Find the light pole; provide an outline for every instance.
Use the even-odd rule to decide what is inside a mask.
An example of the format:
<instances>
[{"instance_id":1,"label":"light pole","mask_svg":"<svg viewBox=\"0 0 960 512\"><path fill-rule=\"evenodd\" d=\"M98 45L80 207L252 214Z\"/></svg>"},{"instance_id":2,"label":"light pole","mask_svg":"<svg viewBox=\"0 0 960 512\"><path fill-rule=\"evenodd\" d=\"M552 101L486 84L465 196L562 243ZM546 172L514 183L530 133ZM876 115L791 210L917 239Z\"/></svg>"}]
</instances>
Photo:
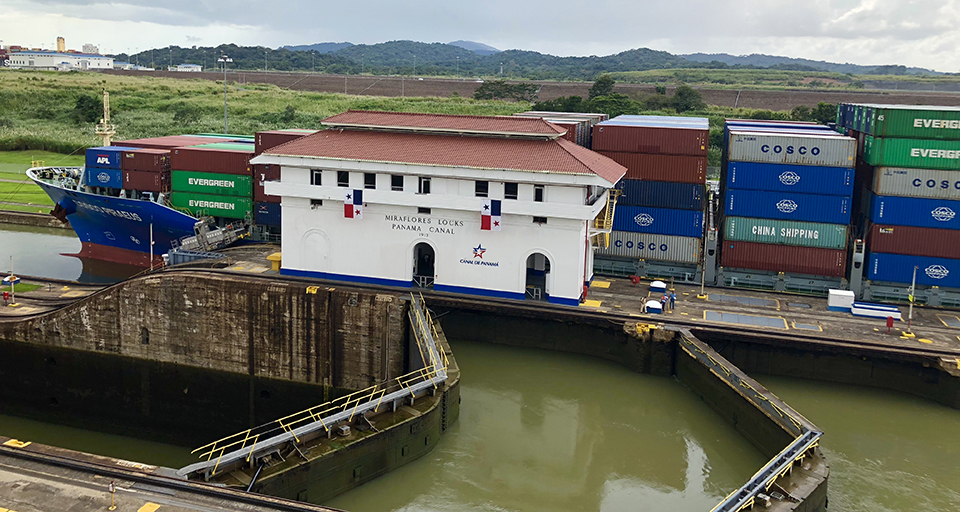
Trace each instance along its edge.
<instances>
[{"instance_id":1,"label":"light pole","mask_svg":"<svg viewBox=\"0 0 960 512\"><path fill-rule=\"evenodd\" d=\"M311 69L315 74L315 50L312 50L311 53Z\"/></svg>"},{"instance_id":2,"label":"light pole","mask_svg":"<svg viewBox=\"0 0 960 512\"><path fill-rule=\"evenodd\" d=\"M264 60L265 64L264 67L264 71L266 74L267 66L267 51L264 51Z\"/></svg>"},{"instance_id":3,"label":"light pole","mask_svg":"<svg viewBox=\"0 0 960 512\"><path fill-rule=\"evenodd\" d=\"M169 50L169 58L168 63L169 61L169 67L172 67L172 46Z\"/></svg>"},{"instance_id":4,"label":"light pole","mask_svg":"<svg viewBox=\"0 0 960 512\"><path fill-rule=\"evenodd\" d=\"M502 78L503 72L503 64L501 61L500 66L500 75Z\"/></svg>"},{"instance_id":5,"label":"light pole","mask_svg":"<svg viewBox=\"0 0 960 512\"><path fill-rule=\"evenodd\" d=\"M365 54L361 53L361 74L363 74L364 70L364 55Z\"/></svg>"},{"instance_id":6,"label":"light pole","mask_svg":"<svg viewBox=\"0 0 960 512\"><path fill-rule=\"evenodd\" d=\"M224 134L228 134L227 113L227 89L226 70L226 66L228 62L234 61L226 55L222 55L217 62L223 62L224 82Z\"/></svg>"},{"instance_id":7,"label":"light pole","mask_svg":"<svg viewBox=\"0 0 960 512\"><path fill-rule=\"evenodd\" d=\"M458 55L456 58L456 75L459 79L459 62L460 58Z\"/></svg>"},{"instance_id":8,"label":"light pole","mask_svg":"<svg viewBox=\"0 0 960 512\"><path fill-rule=\"evenodd\" d=\"M416 76L416 55L413 55L413 75Z\"/></svg>"}]
</instances>

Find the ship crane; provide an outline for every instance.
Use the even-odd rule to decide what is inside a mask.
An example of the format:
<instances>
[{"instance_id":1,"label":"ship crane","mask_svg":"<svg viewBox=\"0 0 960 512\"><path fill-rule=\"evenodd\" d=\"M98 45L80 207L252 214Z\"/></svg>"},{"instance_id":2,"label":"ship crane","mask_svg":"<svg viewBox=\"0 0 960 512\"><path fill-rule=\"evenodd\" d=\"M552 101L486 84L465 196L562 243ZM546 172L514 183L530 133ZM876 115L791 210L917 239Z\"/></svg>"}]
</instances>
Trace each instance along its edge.
<instances>
[{"instance_id":1,"label":"ship crane","mask_svg":"<svg viewBox=\"0 0 960 512\"><path fill-rule=\"evenodd\" d=\"M97 136L101 137L103 141L103 146L110 146L112 136L116 134L116 126L110 123L109 94L104 88L103 90L103 116L100 121L96 126L95 132Z\"/></svg>"}]
</instances>

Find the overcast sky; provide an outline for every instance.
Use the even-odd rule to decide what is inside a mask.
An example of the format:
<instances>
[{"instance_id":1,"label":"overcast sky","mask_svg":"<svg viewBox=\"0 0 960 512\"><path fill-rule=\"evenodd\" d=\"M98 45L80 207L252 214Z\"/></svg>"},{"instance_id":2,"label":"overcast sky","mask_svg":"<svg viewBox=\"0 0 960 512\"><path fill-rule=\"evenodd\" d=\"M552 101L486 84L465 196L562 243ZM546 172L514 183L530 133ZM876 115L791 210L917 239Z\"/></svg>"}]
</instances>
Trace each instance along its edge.
<instances>
[{"instance_id":1,"label":"overcast sky","mask_svg":"<svg viewBox=\"0 0 960 512\"><path fill-rule=\"evenodd\" d=\"M5 44L52 48L57 36L65 36L68 48L80 49L83 43L99 44L103 52L116 53L168 46L213 46L224 43L273 47L321 42L375 43L399 39L441 43L461 39L481 42L502 49L523 49L558 55L606 55L642 46L677 53L760 53L866 65L901 64L951 72L960 72L960 0L732 0L722 1L672 0L487 0L468 2L449 0L254 1L250 0L123 0L99 3L76 0L0 0L0 39Z\"/></svg>"}]
</instances>

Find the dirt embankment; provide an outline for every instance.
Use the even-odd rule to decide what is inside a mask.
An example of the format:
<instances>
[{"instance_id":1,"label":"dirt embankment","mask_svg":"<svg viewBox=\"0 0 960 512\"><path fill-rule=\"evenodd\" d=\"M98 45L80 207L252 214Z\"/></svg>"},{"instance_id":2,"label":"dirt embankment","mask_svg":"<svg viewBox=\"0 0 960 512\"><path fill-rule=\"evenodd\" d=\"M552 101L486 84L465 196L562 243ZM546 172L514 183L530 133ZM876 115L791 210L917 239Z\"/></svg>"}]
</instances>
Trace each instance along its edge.
<instances>
[{"instance_id":1,"label":"dirt embankment","mask_svg":"<svg viewBox=\"0 0 960 512\"><path fill-rule=\"evenodd\" d=\"M243 83L266 83L289 89L320 92L337 92L359 95L384 96L435 96L448 97L455 93L469 98L481 84L474 79L414 78L409 77L338 75L302 73L231 71L227 69L228 80ZM820 102L834 103L845 102L899 104L918 104L960 106L960 94L912 91L874 91L788 90L744 90L699 88L705 101L710 105L776 110L789 110L797 106L815 106ZM592 83L586 82L562 82L538 81L541 88L538 95L539 100L548 100L563 96L577 95L585 98ZM140 75L184 79L222 80L224 74L215 72L125 71L107 69L104 73L136 76ZM654 93L654 85L630 84L617 84L615 91L633 96Z\"/></svg>"}]
</instances>

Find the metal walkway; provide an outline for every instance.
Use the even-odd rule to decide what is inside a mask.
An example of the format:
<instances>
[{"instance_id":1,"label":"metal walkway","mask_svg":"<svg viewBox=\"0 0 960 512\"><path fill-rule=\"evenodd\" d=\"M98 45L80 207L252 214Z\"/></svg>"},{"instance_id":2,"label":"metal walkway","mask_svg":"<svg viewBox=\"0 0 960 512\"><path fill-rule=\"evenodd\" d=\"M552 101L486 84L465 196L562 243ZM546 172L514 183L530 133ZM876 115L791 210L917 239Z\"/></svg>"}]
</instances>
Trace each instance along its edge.
<instances>
[{"instance_id":1,"label":"metal walkway","mask_svg":"<svg viewBox=\"0 0 960 512\"><path fill-rule=\"evenodd\" d=\"M412 295L408 315L420 355L419 368L400 377L288 416L267 424L232 435L196 449L205 460L179 469L176 474L183 477L201 476L206 480L217 474L248 464L255 465L257 460L275 452L288 443L298 446L304 436L319 432L329 434L342 420L351 421L355 416L364 414L370 411L377 412L381 406L388 405L396 409L397 405L407 400L412 400L437 388L446 381L448 360L437 342L439 336L421 295Z\"/></svg>"}]
</instances>

